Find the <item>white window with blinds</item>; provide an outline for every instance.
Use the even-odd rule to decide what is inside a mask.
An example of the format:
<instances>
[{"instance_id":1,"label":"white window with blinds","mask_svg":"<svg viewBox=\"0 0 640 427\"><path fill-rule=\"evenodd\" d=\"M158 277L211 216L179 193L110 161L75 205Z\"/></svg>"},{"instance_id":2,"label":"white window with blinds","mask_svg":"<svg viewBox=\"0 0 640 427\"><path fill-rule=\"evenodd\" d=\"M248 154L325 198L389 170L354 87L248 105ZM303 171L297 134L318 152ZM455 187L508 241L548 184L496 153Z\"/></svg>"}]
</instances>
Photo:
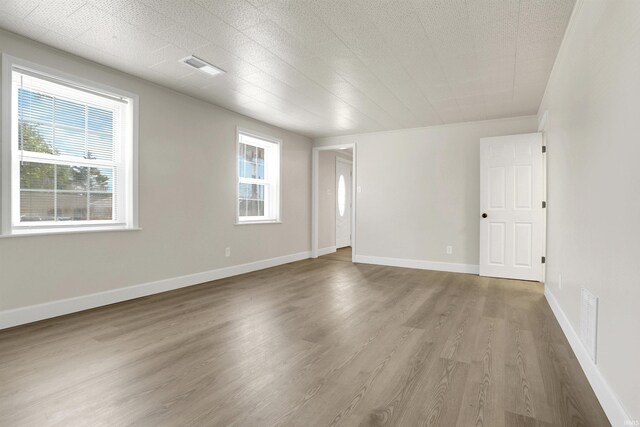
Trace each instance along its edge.
<instances>
[{"instance_id":1,"label":"white window with blinds","mask_svg":"<svg viewBox=\"0 0 640 427\"><path fill-rule=\"evenodd\" d=\"M239 128L237 138L237 223L241 224L254 223L271 223L280 221L280 153L281 141L277 139L240 129Z\"/></svg>"},{"instance_id":2,"label":"white window with blinds","mask_svg":"<svg viewBox=\"0 0 640 427\"><path fill-rule=\"evenodd\" d=\"M3 135L3 167L7 173L2 174L3 204L3 234L74 231L137 227L135 207L135 164L134 111L137 98L133 95L71 77L3 55L3 92L9 91L9 99L5 99L4 117L10 123L8 135Z\"/></svg>"}]
</instances>

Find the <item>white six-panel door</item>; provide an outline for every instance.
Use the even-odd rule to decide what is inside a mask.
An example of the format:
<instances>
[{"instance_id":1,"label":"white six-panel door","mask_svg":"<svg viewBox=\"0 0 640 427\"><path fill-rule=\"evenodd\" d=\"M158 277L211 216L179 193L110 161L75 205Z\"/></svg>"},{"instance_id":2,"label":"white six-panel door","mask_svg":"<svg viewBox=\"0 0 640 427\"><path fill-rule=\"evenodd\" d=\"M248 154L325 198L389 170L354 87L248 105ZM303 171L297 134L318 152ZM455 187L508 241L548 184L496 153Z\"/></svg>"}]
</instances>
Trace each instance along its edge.
<instances>
[{"instance_id":1,"label":"white six-panel door","mask_svg":"<svg viewBox=\"0 0 640 427\"><path fill-rule=\"evenodd\" d=\"M351 195L352 185L351 181L352 177L352 162L337 157L336 162L336 248L351 246Z\"/></svg>"},{"instance_id":2,"label":"white six-panel door","mask_svg":"<svg viewBox=\"0 0 640 427\"><path fill-rule=\"evenodd\" d=\"M538 281L542 280L542 264L544 233L543 186L543 174L542 133L485 138L481 139L480 145L481 153L480 169L481 173L480 190L480 275Z\"/></svg>"}]
</instances>

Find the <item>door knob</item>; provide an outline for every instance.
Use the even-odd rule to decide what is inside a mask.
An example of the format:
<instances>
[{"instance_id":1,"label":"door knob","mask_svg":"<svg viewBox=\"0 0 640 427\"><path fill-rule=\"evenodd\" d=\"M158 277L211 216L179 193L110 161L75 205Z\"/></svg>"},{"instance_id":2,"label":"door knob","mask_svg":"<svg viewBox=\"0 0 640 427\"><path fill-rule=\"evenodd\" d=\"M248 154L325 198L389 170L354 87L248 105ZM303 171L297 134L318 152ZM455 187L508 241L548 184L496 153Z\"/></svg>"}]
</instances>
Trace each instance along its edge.
<instances>
[{"instance_id":1,"label":"door knob","mask_svg":"<svg viewBox=\"0 0 640 427\"><path fill-rule=\"evenodd\" d=\"M487 218L488 215L485 213L483 213L482 216L482 218Z\"/></svg>"}]
</instances>

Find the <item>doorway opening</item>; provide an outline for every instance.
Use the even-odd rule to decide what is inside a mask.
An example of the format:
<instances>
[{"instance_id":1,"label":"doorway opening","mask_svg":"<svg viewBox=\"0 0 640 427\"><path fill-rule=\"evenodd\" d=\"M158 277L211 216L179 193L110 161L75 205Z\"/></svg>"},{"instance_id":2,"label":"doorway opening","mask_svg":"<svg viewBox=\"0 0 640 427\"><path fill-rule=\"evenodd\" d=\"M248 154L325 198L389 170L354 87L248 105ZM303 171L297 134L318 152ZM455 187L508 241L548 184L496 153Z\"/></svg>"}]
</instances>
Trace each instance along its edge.
<instances>
[{"instance_id":1,"label":"doorway opening","mask_svg":"<svg viewBox=\"0 0 640 427\"><path fill-rule=\"evenodd\" d=\"M353 261L355 254L355 218L356 200L355 195L355 143L337 146L313 147L312 155L312 257L325 256L336 257L337 260L346 260Z\"/></svg>"}]
</instances>

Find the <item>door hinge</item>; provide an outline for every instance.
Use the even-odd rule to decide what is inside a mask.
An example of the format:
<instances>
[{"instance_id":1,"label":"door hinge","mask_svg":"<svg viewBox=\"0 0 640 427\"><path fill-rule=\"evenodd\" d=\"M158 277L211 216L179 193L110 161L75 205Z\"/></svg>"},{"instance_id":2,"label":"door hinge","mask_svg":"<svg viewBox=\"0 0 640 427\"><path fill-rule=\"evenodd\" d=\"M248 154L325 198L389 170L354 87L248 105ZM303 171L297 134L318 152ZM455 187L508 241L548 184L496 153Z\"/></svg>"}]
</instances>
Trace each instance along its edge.
<instances>
[{"instance_id":1,"label":"door hinge","mask_svg":"<svg viewBox=\"0 0 640 427\"><path fill-rule=\"evenodd\" d=\"M546 201L542 201L542 208L546 208L547 207L547 203Z\"/></svg>"},{"instance_id":2,"label":"door hinge","mask_svg":"<svg viewBox=\"0 0 640 427\"><path fill-rule=\"evenodd\" d=\"M542 148L542 153L546 153L547 151L547 147L543 145Z\"/></svg>"},{"instance_id":3,"label":"door hinge","mask_svg":"<svg viewBox=\"0 0 640 427\"><path fill-rule=\"evenodd\" d=\"M541 259L541 261L543 264L546 263L546 257L542 256Z\"/></svg>"}]
</instances>

